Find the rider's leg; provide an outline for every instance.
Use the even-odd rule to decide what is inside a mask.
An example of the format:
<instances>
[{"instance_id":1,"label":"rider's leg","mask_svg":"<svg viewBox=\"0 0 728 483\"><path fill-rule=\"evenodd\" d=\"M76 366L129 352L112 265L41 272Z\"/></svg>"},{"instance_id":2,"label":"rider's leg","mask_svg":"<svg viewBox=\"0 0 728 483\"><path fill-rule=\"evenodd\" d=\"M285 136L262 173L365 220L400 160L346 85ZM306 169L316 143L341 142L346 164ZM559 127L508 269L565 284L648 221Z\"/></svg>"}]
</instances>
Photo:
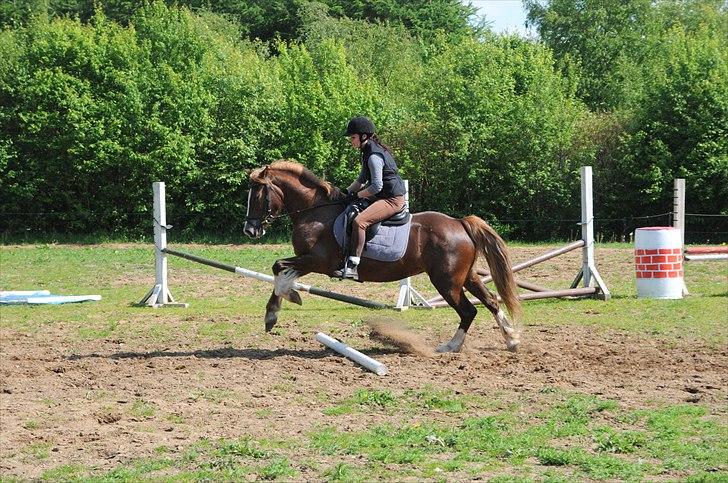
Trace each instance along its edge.
<instances>
[{"instance_id":1,"label":"rider's leg","mask_svg":"<svg viewBox=\"0 0 728 483\"><path fill-rule=\"evenodd\" d=\"M347 278L358 278L358 273L357 269L366 240L366 230L373 224L386 219L399 212L404 208L405 201L403 196L399 196L392 198L377 200L359 214L354 220L352 226L351 240L352 252L344 268L344 276Z\"/></svg>"}]
</instances>

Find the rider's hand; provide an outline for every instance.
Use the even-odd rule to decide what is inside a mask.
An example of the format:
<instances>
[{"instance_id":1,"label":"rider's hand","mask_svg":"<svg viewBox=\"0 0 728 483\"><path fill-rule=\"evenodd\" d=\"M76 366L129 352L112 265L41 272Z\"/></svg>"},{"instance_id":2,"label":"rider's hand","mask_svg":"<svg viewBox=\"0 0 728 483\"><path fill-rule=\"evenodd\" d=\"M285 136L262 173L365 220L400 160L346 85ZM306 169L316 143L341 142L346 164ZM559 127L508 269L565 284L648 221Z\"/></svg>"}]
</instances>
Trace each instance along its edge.
<instances>
[{"instance_id":1,"label":"rider's hand","mask_svg":"<svg viewBox=\"0 0 728 483\"><path fill-rule=\"evenodd\" d=\"M344 201L347 205L350 204L358 199L358 193L356 192L349 192L347 191L349 190L345 191Z\"/></svg>"}]
</instances>

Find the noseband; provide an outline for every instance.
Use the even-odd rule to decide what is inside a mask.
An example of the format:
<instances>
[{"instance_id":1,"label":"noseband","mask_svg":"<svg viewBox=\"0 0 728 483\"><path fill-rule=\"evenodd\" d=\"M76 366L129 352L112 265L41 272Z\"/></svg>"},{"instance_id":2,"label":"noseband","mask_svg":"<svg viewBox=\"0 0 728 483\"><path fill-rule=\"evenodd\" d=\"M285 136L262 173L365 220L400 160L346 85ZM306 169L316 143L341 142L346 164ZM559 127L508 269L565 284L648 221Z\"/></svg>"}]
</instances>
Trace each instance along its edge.
<instances>
[{"instance_id":1,"label":"noseband","mask_svg":"<svg viewBox=\"0 0 728 483\"><path fill-rule=\"evenodd\" d=\"M248 204L248 209L246 215L245 221L259 221L262 226L268 226L276 219L316 209L327 206L339 205L343 203L343 201L337 201L329 203L325 203L289 212L285 212L277 215L273 213L270 198L271 186L266 183L253 183L249 191ZM252 217L248 216L250 209L250 203L254 184L264 186L265 192L263 211L265 214L262 219L258 217ZM282 201L282 194L278 194L281 198ZM276 189L280 190L277 186Z\"/></svg>"},{"instance_id":2,"label":"noseband","mask_svg":"<svg viewBox=\"0 0 728 483\"><path fill-rule=\"evenodd\" d=\"M263 211L265 214L263 218L256 217L252 217L248 216L250 209L250 203L252 195L253 190L251 184L251 189L249 190L248 205L248 212L245 219L246 223L249 221L259 221L262 226L267 226L271 224L274 218L277 218L273 214L270 201L270 186L264 182L259 184L265 188L264 207Z\"/></svg>"}]
</instances>

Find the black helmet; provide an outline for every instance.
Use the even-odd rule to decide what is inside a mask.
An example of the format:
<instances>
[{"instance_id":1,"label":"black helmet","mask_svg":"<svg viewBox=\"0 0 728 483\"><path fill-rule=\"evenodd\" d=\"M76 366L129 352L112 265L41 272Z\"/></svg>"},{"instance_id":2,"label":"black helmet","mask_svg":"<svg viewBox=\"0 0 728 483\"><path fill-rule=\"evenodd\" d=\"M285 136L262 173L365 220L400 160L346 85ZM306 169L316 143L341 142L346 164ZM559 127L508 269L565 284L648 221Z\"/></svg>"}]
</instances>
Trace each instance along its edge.
<instances>
[{"instance_id":1,"label":"black helmet","mask_svg":"<svg viewBox=\"0 0 728 483\"><path fill-rule=\"evenodd\" d=\"M354 134L363 134L370 135L375 133L375 127L372 121L368 118L364 116L356 116L351 119L348 123L345 135L350 136Z\"/></svg>"}]
</instances>

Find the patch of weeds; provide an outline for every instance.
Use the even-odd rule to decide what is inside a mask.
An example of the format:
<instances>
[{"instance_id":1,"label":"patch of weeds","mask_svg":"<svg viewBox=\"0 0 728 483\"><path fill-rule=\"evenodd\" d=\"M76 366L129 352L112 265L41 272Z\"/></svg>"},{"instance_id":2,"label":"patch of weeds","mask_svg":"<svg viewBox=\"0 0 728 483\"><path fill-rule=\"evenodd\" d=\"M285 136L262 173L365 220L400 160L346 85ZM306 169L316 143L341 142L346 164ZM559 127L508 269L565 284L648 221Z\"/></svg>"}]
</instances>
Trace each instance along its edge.
<instances>
[{"instance_id":1,"label":"patch of weeds","mask_svg":"<svg viewBox=\"0 0 728 483\"><path fill-rule=\"evenodd\" d=\"M327 470L324 474L327 481L343 481L347 482L360 481L362 480L357 478L356 468L353 466L346 463L338 463L333 467Z\"/></svg>"},{"instance_id":2,"label":"patch of weeds","mask_svg":"<svg viewBox=\"0 0 728 483\"><path fill-rule=\"evenodd\" d=\"M547 466L576 466L583 470L589 477L597 479L631 479L640 478L649 468L648 464L640 462L636 463L609 455L592 455L580 448L568 449L559 449L550 447L538 448L536 456L540 464Z\"/></svg>"},{"instance_id":3,"label":"patch of weeds","mask_svg":"<svg viewBox=\"0 0 728 483\"><path fill-rule=\"evenodd\" d=\"M138 399L131 405L130 412L132 416L138 419L150 419L155 415L156 411L154 404L140 399Z\"/></svg>"},{"instance_id":4,"label":"patch of weeds","mask_svg":"<svg viewBox=\"0 0 728 483\"><path fill-rule=\"evenodd\" d=\"M26 429L30 430L34 430L39 428L39 423L37 420L33 419L29 419L23 423L23 427Z\"/></svg>"},{"instance_id":5,"label":"patch of weeds","mask_svg":"<svg viewBox=\"0 0 728 483\"><path fill-rule=\"evenodd\" d=\"M488 479L489 483L529 483L534 481L530 478L512 475L501 475Z\"/></svg>"},{"instance_id":6,"label":"patch of weeds","mask_svg":"<svg viewBox=\"0 0 728 483\"><path fill-rule=\"evenodd\" d=\"M634 431L626 431L620 432L613 429L604 427L606 428L597 428L593 437L596 443L596 450L600 452L626 454L633 453L639 448L645 446L646 440L644 433Z\"/></svg>"},{"instance_id":7,"label":"patch of weeds","mask_svg":"<svg viewBox=\"0 0 728 483\"><path fill-rule=\"evenodd\" d=\"M551 410L540 415L547 420L546 426L550 433L557 437L566 437L570 436L583 435L588 433L587 425L591 420L593 414L604 411L616 409L618 404L615 401L603 400L591 395L574 395L562 403L557 405Z\"/></svg>"},{"instance_id":8,"label":"patch of weeds","mask_svg":"<svg viewBox=\"0 0 728 483\"><path fill-rule=\"evenodd\" d=\"M184 423L184 419L181 415L173 413L169 414L166 418L169 422L176 424L180 424Z\"/></svg>"},{"instance_id":9,"label":"patch of weeds","mask_svg":"<svg viewBox=\"0 0 728 483\"><path fill-rule=\"evenodd\" d=\"M387 407L395 406L397 402L396 398L390 391L386 390L381 391L377 390L362 389L356 391L352 397L344 400L335 406L324 409L323 413L327 415L334 416L352 413L356 411L369 410L380 410Z\"/></svg>"},{"instance_id":10,"label":"patch of weeds","mask_svg":"<svg viewBox=\"0 0 728 483\"><path fill-rule=\"evenodd\" d=\"M52 448L53 444L49 442L41 442L37 443L34 443L27 446L23 449L23 452L39 460L47 459L49 457L51 448Z\"/></svg>"},{"instance_id":11,"label":"patch of weeds","mask_svg":"<svg viewBox=\"0 0 728 483\"><path fill-rule=\"evenodd\" d=\"M604 480L610 479L631 480L639 479L651 468L649 464L641 461L633 462L610 455L589 455L582 450L574 451L578 456L576 463L589 477Z\"/></svg>"},{"instance_id":12,"label":"patch of weeds","mask_svg":"<svg viewBox=\"0 0 728 483\"><path fill-rule=\"evenodd\" d=\"M268 408L263 408L265 409L260 409L255 411L256 416L257 416L261 418L267 418L272 417L273 413L272 409Z\"/></svg>"},{"instance_id":13,"label":"patch of weeds","mask_svg":"<svg viewBox=\"0 0 728 483\"><path fill-rule=\"evenodd\" d=\"M386 390L382 391L374 390L358 390L353 397L354 402L362 406L375 406L380 408L394 405L396 401L395 398L390 391Z\"/></svg>"},{"instance_id":14,"label":"patch of weeds","mask_svg":"<svg viewBox=\"0 0 728 483\"><path fill-rule=\"evenodd\" d=\"M728 425L720 421L716 421L707 417L705 409L699 406L691 405L679 405L652 411L642 411L641 414L646 417L646 423L650 436L645 446L652 457L656 457L661 459L665 468L673 471L706 470L712 468L724 467L725 463L728 459L728 441L725 436L728 432Z\"/></svg>"},{"instance_id":15,"label":"patch of weeds","mask_svg":"<svg viewBox=\"0 0 728 483\"><path fill-rule=\"evenodd\" d=\"M193 400L203 399L209 402L215 403L219 404L225 400L231 398L234 394L233 390L223 389L205 389L203 390L193 391L190 396Z\"/></svg>"},{"instance_id":16,"label":"patch of weeds","mask_svg":"<svg viewBox=\"0 0 728 483\"><path fill-rule=\"evenodd\" d=\"M46 397L46 398L41 399L41 403L44 405L49 408L54 407L59 405L60 403L56 400L55 399Z\"/></svg>"},{"instance_id":17,"label":"patch of weeds","mask_svg":"<svg viewBox=\"0 0 728 483\"><path fill-rule=\"evenodd\" d=\"M262 479L271 480L282 478L286 478L294 476L296 472L291 466L287 458L283 457L276 458L267 465L261 468L258 473Z\"/></svg>"},{"instance_id":18,"label":"patch of weeds","mask_svg":"<svg viewBox=\"0 0 728 483\"><path fill-rule=\"evenodd\" d=\"M227 456L231 455L240 457L244 457L258 459L266 458L270 455L268 452L259 448L257 443L248 438L241 438L231 441L223 441L219 444L218 455Z\"/></svg>"},{"instance_id":19,"label":"patch of weeds","mask_svg":"<svg viewBox=\"0 0 728 483\"><path fill-rule=\"evenodd\" d=\"M437 409L450 413L459 413L465 411L466 405L461 398L453 396L451 391L436 390L429 386L419 390L414 391L412 390L406 391L406 395L414 399L416 405L430 410Z\"/></svg>"},{"instance_id":20,"label":"patch of weeds","mask_svg":"<svg viewBox=\"0 0 728 483\"><path fill-rule=\"evenodd\" d=\"M271 390L274 392L281 393L289 393L294 391L296 387L293 383L289 382L282 382L272 386Z\"/></svg>"},{"instance_id":21,"label":"patch of weeds","mask_svg":"<svg viewBox=\"0 0 728 483\"><path fill-rule=\"evenodd\" d=\"M449 445L455 444L446 431L429 425L414 425L396 428L389 426L377 426L363 433L352 434L339 432L332 428L325 428L312 435L312 446L328 454L365 454L373 461L377 461L387 464L415 464L424 461L426 453L441 453L446 451Z\"/></svg>"},{"instance_id":22,"label":"patch of weeds","mask_svg":"<svg viewBox=\"0 0 728 483\"><path fill-rule=\"evenodd\" d=\"M136 461L126 466L115 468L101 477L102 480L121 481L139 481L144 475L172 467L176 464L173 460L165 458L159 459L145 459Z\"/></svg>"},{"instance_id":23,"label":"patch of weeds","mask_svg":"<svg viewBox=\"0 0 728 483\"><path fill-rule=\"evenodd\" d=\"M43 472L40 480L53 482L77 480L83 479L87 472L85 468L81 465L75 464L67 464Z\"/></svg>"},{"instance_id":24,"label":"patch of weeds","mask_svg":"<svg viewBox=\"0 0 728 483\"><path fill-rule=\"evenodd\" d=\"M536 456L540 464L547 466L566 466L572 464L574 460L573 452L570 450L566 450L549 447L537 449Z\"/></svg>"}]
</instances>

